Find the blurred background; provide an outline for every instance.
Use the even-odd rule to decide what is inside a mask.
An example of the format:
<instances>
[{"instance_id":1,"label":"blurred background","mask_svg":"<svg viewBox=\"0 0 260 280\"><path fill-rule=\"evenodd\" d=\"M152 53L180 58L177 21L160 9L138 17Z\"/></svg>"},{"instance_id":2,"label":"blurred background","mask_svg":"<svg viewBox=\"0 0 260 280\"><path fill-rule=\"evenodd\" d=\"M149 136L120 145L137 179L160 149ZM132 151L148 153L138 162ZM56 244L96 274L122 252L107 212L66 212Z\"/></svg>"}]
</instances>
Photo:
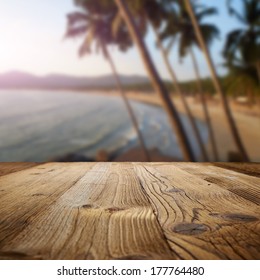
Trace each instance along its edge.
<instances>
[{"instance_id":1,"label":"blurred background","mask_svg":"<svg viewBox=\"0 0 260 280\"><path fill-rule=\"evenodd\" d=\"M201 161L260 162L260 0L207 1L203 0L48 0L7 1L0 0L0 157L0 162L93 161Z\"/></svg>"}]
</instances>

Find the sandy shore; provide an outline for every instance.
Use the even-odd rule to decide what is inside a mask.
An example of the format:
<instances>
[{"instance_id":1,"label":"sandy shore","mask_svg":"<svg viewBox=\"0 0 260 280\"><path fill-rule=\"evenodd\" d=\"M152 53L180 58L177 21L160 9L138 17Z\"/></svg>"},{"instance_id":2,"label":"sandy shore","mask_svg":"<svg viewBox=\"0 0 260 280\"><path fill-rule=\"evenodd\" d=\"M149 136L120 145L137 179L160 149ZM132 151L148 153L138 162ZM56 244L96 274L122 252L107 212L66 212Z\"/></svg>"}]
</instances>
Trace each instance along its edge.
<instances>
[{"instance_id":1,"label":"sandy shore","mask_svg":"<svg viewBox=\"0 0 260 280\"><path fill-rule=\"evenodd\" d=\"M251 161L256 162L260 162L260 112L259 107L255 106L251 107L243 106L232 103L231 104L232 111L244 144L248 152ZM219 161L228 161L228 156L229 152L235 152L236 150L221 106L218 101L208 101L208 106L212 120L214 132L215 132L219 155ZM153 94L133 93L128 93L128 97L135 100L159 106L161 106L161 102L157 96ZM204 117L201 105L192 98L188 98L189 104L194 116L203 121ZM174 98L174 102L180 112L184 112L181 102L178 98ZM211 145L208 142L207 147L210 156L212 154ZM213 160L212 155L210 160Z\"/></svg>"},{"instance_id":2,"label":"sandy shore","mask_svg":"<svg viewBox=\"0 0 260 280\"><path fill-rule=\"evenodd\" d=\"M244 144L252 162L260 162L260 106L258 105L250 107L244 105L240 105L230 102L232 112ZM236 152L236 148L229 130L220 102L216 100L209 100L207 103L209 109L217 144L219 156L219 160L224 162L229 161L229 152ZM140 148L136 147L114 158L110 159L110 155L106 154L99 159L98 155L97 158L91 160L103 161L134 162L142 162L146 160ZM148 94L140 92L129 92L127 94L130 99L156 106L162 106L159 98L154 94L150 93ZM201 104L193 98L188 98L188 102L194 116L198 119L204 122L204 116ZM149 151L152 161L159 162L164 162L179 161L166 155L162 155L156 147L155 147ZM75 155L69 155L61 158L61 161L89 161L90 159ZM172 98L179 112L186 113L179 98ZM207 144L207 150L210 157L210 161L214 161L212 154L212 149L209 141ZM109 95L105 94L107 96L118 96L118 92L112 91ZM95 94L104 94L100 90Z\"/></svg>"}]
</instances>

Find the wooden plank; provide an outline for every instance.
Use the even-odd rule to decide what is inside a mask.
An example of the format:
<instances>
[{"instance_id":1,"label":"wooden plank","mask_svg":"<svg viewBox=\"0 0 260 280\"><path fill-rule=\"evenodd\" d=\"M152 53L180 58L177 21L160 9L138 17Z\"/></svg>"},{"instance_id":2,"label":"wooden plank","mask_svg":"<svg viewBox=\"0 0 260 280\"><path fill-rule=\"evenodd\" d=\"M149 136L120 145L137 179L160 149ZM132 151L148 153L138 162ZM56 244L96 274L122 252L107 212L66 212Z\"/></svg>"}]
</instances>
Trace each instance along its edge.
<instances>
[{"instance_id":1,"label":"wooden plank","mask_svg":"<svg viewBox=\"0 0 260 280\"><path fill-rule=\"evenodd\" d=\"M10 162L8 163L0 163L0 176L3 176L12 173L16 172L33 167L39 165L39 163L32 163L28 162L24 163L16 163Z\"/></svg>"},{"instance_id":2,"label":"wooden plank","mask_svg":"<svg viewBox=\"0 0 260 280\"><path fill-rule=\"evenodd\" d=\"M16 258L55 259L173 259L178 258L170 249L165 239L152 209L141 188L130 164L123 165L106 163L99 163L90 170L75 184L51 203L36 213L27 206L26 212L31 219L25 227L18 231L6 242L2 244L0 256L4 258ZM66 179L70 178L74 164L67 169ZM16 205L21 208L22 202L18 196ZM46 178L53 186L58 182ZM38 186L38 191L44 188ZM39 203L33 200L32 204ZM42 204L46 204L45 198ZM4 209L9 206L5 204ZM8 208L13 209L12 205Z\"/></svg>"},{"instance_id":3,"label":"wooden plank","mask_svg":"<svg viewBox=\"0 0 260 280\"><path fill-rule=\"evenodd\" d=\"M254 176L260 178L260 163L212 163L212 165L213 165L227 169L228 169L242 173L247 175Z\"/></svg>"},{"instance_id":4,"label":"wooden plank","mask_svg":"<svg viewBox=\"0 0 260 280\"><path fill-rule=\"evenodd\" d=\"M87 170L91 168L93 164L83 164L77 163L70 167L69 171L69 176L65 176L67 173L69 164L59 163L54 164L50 163L48 164L40 165L35 167L1 177L0 178L0 249L31 223L35 216L53 203L85 174Z\"/></svg>"},{"instance_id":5,"label":"wooden plank","mask_svg":"<svg viewBox=\"0 0 260 280\"><path fill-rule=\"evenodd\" d=\"M171 164L144 165L136 164L135 169L141 183L147 194L170 246L182 259L260 259L260 225L259 220L260 208L255 204L215 184L207 182Z\"/></svg>"},{"instance_id":6,"label":"wooden plank","mask_svg":"<svg viewBox=\"0 0 260 280\"><path fill-rule=\"evenodd\" d=\"M251 176L231 170L217 167L211 164L202 164L198 165L193 163L189 163L185 164L181 163L176 163L176 167L177 166L186 171L210 183L213 183L234 193L260 206L260 178L253 176Z\"/></svg>"}]
</instances>

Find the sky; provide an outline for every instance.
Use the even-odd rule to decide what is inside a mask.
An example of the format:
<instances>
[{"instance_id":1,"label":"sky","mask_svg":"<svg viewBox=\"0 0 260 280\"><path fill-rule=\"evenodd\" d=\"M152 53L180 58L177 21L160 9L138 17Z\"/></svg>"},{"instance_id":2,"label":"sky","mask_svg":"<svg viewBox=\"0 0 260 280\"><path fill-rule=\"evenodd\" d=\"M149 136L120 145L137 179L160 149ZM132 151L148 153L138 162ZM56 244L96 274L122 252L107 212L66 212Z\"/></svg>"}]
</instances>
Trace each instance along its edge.
<instances>
[{"instance_id":1,"label":"sky","mask_svg":"<svg viewBox=\"0 0 260 280\"><path fill-rule=\"evenodd\" d=\"M73 5L73 0L7 0L0 0L0 73L12 71L23 71L38 75L44 75L56 73L78 76L99 76L111 72L109 65L101 55L94 54L80 59L78 56L78 49L82 39L68 40L64 40L64 35L66 27L66 15L77 8ZM223 62L221 55L225 36L228 32L238 26L236 19L229 16L226 7L226 0L201 0L201 3L212 6L217 7L219 11L219 15L207 19L207 22L212 22L220 29L221 33L220 39L216 40L211 50L214 61L220 75L224 74L225 70L221 65ZM129 75L135 74L146 75L146 73L137 50L134 48L126 54L121 53L115 49L111 50L119 73ZM194 78L191 61L188 57L180 63L176 49L172 51L171 58L172 63L180 80L189 80ZM162 62L160 52L156 49L152 32L150 32L146 38L146 42L161 76L165 79L169 78L167 71ZM195 52L198 59L201 73L205 77L209 75L208 68L203 57L198 50ZM239 7L242 0L233 0L235 6Z\"/></svg>"}]
</instances>

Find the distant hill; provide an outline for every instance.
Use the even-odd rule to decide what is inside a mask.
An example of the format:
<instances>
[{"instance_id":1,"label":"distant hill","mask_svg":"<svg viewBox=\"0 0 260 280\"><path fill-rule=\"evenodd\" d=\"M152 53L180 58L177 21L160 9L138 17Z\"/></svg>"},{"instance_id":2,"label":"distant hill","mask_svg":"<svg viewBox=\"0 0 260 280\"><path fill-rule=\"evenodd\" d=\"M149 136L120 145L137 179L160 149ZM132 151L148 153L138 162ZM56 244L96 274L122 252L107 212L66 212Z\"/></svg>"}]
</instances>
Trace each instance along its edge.
<instances>
[{"instance_id":1,"label":"distant hill","mask_svg":"<svg viewBox=\"0 0 260 280\"><path fill-rule=\"evenodd\" d=\"M96 77L81 77L59 74L54 74L43 76L38 76L24 72L14 71L6 73L0 74L0 89L35 89L58 90L88 90L117 89L113 75L107 75ZM138 75L120 75L120 79L125 90L144 91L149 92L153 91L152 85L147 77ZM183 92L192 94L197 91L197 83L194 79L189 81L185 81L179 82ZM210 78L204 78L202 81L202 86L205 92L209 94L214 94L215 90ZM164 80L165 85L170 92L174 92L175 89L170 80ZM226 77L221 77L222 86L226 91L228 85Z\"/></svg>"},{"instance_id":2,"label":"distant hill","mask_svg":"<svg viewBox=\"0 0 260 280\"><path fill-rule=\"evenodd\" d=\"M114 79L112 75L108 75L97 77L78 77L66 75L58 74L54 74L43 76L38 76L23 72L14 71L9 73L0 74L0 89L76 89L99 88L105 88L114 87L115 83ZM146 77L135 75L126 76L121 74L120 79L123 85L126 86L145 84L149 84L149 81Z\"/></svg>"}]
</instances>

